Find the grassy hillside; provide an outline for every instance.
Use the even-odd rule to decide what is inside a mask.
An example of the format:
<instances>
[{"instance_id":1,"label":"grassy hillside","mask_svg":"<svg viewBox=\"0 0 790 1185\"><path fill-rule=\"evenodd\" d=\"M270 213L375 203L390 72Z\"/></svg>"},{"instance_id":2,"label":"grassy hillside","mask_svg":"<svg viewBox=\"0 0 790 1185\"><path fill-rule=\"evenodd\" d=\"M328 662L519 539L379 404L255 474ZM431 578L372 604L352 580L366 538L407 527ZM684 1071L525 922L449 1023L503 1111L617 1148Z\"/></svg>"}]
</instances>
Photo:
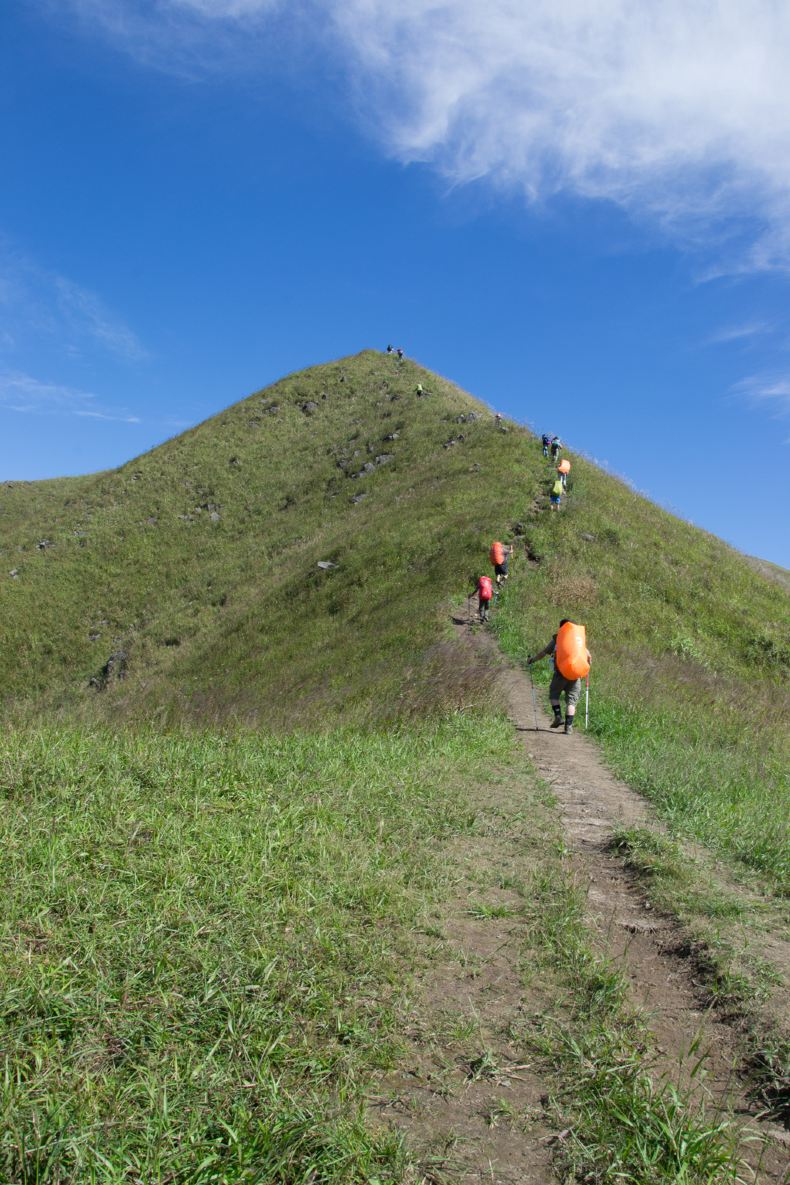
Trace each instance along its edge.
<instances>
[{"instance_id":1,"label":"grassy hillside","mask_svg":"<svg viewBox=\"0 0 790 1185\"><path fill-rule=\"evenodd\" d=\"M790 692L785 678L790 660L790 600L779 583L756 575L750 563L720 541L668 514L574 454L570 493L559 516L535 509L528 523L528 544L539 560L526 579L509 587L497 624L505 650L521 659L545 645L563 615L585 623L593 656L591 726L613 766L627 781L654 799L666 817L707 843L766 875L772 886L790 890L790 852L787 829L790 812Z\"/></svg>"},{"instance_id":2,"label":"grassy hillside","mask_svg":"<svg viewBox=\"0 0 790 1185\"><path fill-rule=\"evenodd\" d=\"M548 467L532 434L511 424L501 432L487 408L429 371L369 352L287 378L116 471L90 477L0 486L0 682L6 719L0 758L5 915L0 940L0 1036L7 1068L1 1091L0 1176L23 1183L208 1182L401 1182L415 1177L402 1144L365 1120L363 1103L371 1074L395 1059L415 934L459 875L451 854L460 839L491 828L476 807L500 776L516 779L517 817L499 820L506 833L524 826L525 911L535 914L534 939L572 989L566 1036L545 1036L575 1122L580 1179L615 1181L637 1145L645 1162L628 1179L651 1185L662 1156L668 1181L682 1179L673 1154L689 1146L686 1104L673 1093L677 1124L664 1124L665 1094L651 1086L641 1033L629 1028L627 990L582 942L583 909L564 850L548 798L512 750L512 729L488 711L490 672L450 635L449 618L463 603L495 537L517 540L513 574L493 619L502 647L517 661L543 646L563 615L587 623L593 658L591 727L610 763L652 799L679 835L692 835L777 899L790 888L786 826L789 810L786 666L790 657L790 600L781 582L720 542L665 513L576 455L561 514L547 513ZM683 1172L690 1185L733 1180L714 1132L713 1159ZM622 1082L624 1063L635 1069L625 1097L575 1089L593 1064L607 1083ZM639 1138L612 1156L623 1105L639 1118ZM786 1082L786 1049L776 1045L771 1084Z\"/></svg>"},{"instance_id":3,"label":"grassy hillside","mask_svg":"<svg viewBox=\"0 0 790 1185\"><path fill-rule=\"evenodd\" d=\"M476 570L493 525L521 514L532 496L533 476L524 471L520 437L497 432L489 412L451 384L415 366L369 352L289 377L116 471L82 479L6 485L0 489L0 613L8 634L0 658L0 681L7 706L30 700L115 715L122 709L169 719L231 717L274 724L324 720L335 711L378 717L430 707L439 691L451 701L466 693L449 685L455 672L433 647L443 636L442 601ZM111 655L121 652L107 678L101 671ZM429 391L422 399L415 394L418 381ZM338 565L321 570L319 560Z\"/></svg>"},{"instance_id":4,"label":"grassy hillside","mask_svg":"<svg viewBox=\"0 0 790 1185\"><path fill-rule=\"evenodd\" d=\"M682 828L761 873L785 893L790 884L787 827L790 600L782 585L717 539L673 517L574 453L569 490L560 515L546 513L549 467L531 434L513 425L501 432L487 409L450 383L416 366L370 352L291 376L114 472L42 483L9 483L0 489L0 607L7 642L0 652L0 683L7 709L21 714L57 710L86 717L148 717L162 722L230 720L281 727L406 718L484 699L487 672L467 669L448 640L448 604L462 602L475 575L485 568L489 541L518 532L514 574L496 622L504 648L519 659L545 643L562 615L586 622L594 655L592 726L613 765Z\"/></svg>"}]
</instances>

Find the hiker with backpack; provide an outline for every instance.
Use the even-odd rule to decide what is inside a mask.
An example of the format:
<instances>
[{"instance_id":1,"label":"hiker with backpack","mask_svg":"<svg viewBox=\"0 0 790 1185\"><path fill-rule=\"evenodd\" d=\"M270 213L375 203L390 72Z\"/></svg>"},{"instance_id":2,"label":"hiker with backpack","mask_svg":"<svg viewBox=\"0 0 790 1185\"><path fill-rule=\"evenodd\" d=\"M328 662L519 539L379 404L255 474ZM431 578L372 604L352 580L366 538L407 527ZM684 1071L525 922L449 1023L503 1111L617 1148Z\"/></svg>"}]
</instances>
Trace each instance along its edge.
<instances>
[{"instance_id":1,"label":"hiker with backpack","mask_svg":"<svg viewBox=\"0 0 790 1185\"><path fill-rule=\"evenodd\" d=\"M562 495L564 491L564 483L559 473L553 483L550 493L550 509L559 511Z\"/></svg>"},{"instance_id":2,"label":"hiker with backpack","mask_svg":"<svg viewBox=\"0 0 790 1185\"><path fill-rule=\"evenodd\" d=\"M563 492L567 491L567 478L571 468L570 462L565 458L557 467L557 472L560 478L562 484Z\"/></svg>"},{"instance_id":3,"label":"hiker with backpack","mask_svg":"<svg viewBox=\"0 0 790 1185\"><path fill-rule=\"evenodd\" d=\"M555 435L552 439L550 444L551 458L554 462L558 461L560 450L561 452L563 446L559 436Z\"/></svg>"},{"instance_id":4,"label":"hiker with backpack","mask_svg":"<svg viewBox=\"0 0 790 1185\"><path fill-rule=\"evenodd\" d=\"M489 620L490 614L490 607L493 596L493 587L491 578L487 576L480 576L477 582L478 606L479 617L481 622L485 622Z\"/></svg>"},{"instance_id":5,"label":"hiker with backpack","mask_svg":"<svg viewBox=\"0 0 790 1185\"><path fill-rule=\"evenodd\" d=\"M541 439L543 456L547 458L549 454L549 449L551 442L551 437L547 434L543 432Z\"/></svg>"},{"instance_id":6,"label":"hiker with backpack","mask_svg":"<svg viewBox=\"0 0 790 1185\"><path fill-rule=\"evenodd\" d=\"M499 541L495 541L491 546L489 553L489 560L494 568L495 576L497 587L501 587L507 579L509 574L509 561L514 549L512 543L508 548Z\"/></svg>"},{"instance_id":7,"label":"hiker with backpack","mask_svg":"<svg viewBox=\"0 0 790 1185\"><path fill-rule=\"evenodd\" d=\"M544 649L526 660L528 667L545 657L552 657L554 670L549 690L549 696L553 717L550 727L556 729L563 725L561 695L565 694L566 708L564 731L567 736L572 733L576 708L581 692L581 681L588 675L591 664L591 656L587 648L585 627L562 618L558 631Z\"/></svg>"}]
</instances>

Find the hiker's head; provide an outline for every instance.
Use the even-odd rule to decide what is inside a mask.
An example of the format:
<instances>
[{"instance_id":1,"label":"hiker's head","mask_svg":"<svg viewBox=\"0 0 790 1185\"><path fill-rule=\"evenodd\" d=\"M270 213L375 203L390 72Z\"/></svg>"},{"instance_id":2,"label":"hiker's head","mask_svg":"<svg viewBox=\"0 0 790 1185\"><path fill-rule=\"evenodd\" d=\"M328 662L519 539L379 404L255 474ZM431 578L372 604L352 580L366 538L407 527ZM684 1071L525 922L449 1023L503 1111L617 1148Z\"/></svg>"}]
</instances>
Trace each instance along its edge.
<instances>
[{"instance_id":1,"label":"hiker's head","mask_svg":"<svg viewBox=\"0 0 790 1185\"><path fill-rule=\"evenodd\" d=\"M570 623L570 619L562 619L559 624L560 628L566 624Z\"/></svg>"}]
</instances>

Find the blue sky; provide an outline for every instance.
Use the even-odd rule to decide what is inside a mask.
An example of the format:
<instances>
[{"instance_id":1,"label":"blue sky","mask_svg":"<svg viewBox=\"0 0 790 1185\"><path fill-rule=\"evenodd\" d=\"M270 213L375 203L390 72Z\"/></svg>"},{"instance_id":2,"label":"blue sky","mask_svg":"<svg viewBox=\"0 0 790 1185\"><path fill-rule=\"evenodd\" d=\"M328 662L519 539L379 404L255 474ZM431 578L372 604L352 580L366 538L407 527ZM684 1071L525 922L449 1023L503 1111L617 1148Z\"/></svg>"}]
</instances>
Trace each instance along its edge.
<instances>
[{"instance_id":1,"label":"blue sky","mask_svg":"<svg viewBox=\"0 0 790 1185\"><path fill-rule=\"evenodd\" d=\"M512 416L561 435L662 504L746 551L790 566L790 305L790 19L770 0L755 0L738 15L709 0L668 0L656 7L601 0L593 17L582 0L489 1L403 0L396 10L377 0L308 0L297 6L266 0L5 0L0 12L0 480L89 472L119 464L293 369L390 341Z\"/></svg>"}]
</instances>

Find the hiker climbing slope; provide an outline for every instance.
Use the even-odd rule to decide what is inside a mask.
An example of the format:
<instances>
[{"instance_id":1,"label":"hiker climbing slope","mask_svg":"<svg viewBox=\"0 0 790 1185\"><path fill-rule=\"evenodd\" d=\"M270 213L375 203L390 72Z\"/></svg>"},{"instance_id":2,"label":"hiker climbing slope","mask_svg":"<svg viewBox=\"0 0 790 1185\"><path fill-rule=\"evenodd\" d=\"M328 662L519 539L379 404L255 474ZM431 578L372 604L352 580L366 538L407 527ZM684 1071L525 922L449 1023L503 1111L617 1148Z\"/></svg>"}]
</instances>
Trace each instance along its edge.
<instances>
[{"instance_id":1,"label":"hiker climbing slope","mask_svg":"<svg viewBox=\"0 0 790 1185\"><path fill-rule=\"evenodd\" d=\"M552 485L550 493L550 509L559 511L561 500L565 487L561 476L558 474Z\"/></svg>"},{"instance_id":2,"label":"hiker climbing slope","mask_svg":"<svg viewBox=\"0 0 790 1185\"><path fill-rule=\"evenodd\" d=\"M543 433L541 439L542 448L543 456L548 457L549 453L549 449L551 442L551 438L549 434Z\"/></svg>"},{"instance_id":3,"label":"hiker climbing slope","mask_svg":"<svg viewBox=\"0 0 790 1185\"><path fill-rule=\"evenodd\" d=\"M478 609L480 621L484 622L488 620L490 615L490 606L493 595L493 586L491 578L487 576L480 576L477 582L478 604Z\"/></svg>"},{"instance_id":4,"label":"hiker climbing slope","mask_svg":"<svg viewBox=\"0 0 790 1185\"><path fill-rule=\"evenodd\" d=\"M570 460L564 459L557 465L557 472L562 483L563 491L567 490L567 478L571 468Z\"/></svg>"},{"instance_id":5,"label":"hiker climbing slope","mask_svg":"<svg viewBox=\"0 0 790 1185\"><path fill-rule=\"evenodd\" d=\"M499 588L508 578L509 572L509 562L514 550L512 543L509 547L496 540L491 546L489 553L489 561L494 568L496 583Z\"/></svg>"},{"instance_id":6,"label":"hiker climbing slope","mask_svg":"<svg viewBox=\"0 0 790 1185\"><path fill-rule=\"evenodd\" d=\"M581 680L590 672L591 656L587 648L585 627L574 623L567 619L562 619L558 631L544 649L527 660L529 666L543 658L551 656L554 662L554 673L550 684L549 695L553 718L550 728L559 728L563 723L561 704L561 695L566 695L565 735L572 732L575 713L581 690Z\"/></svg>"},{"instance_id":7,"label":"hiker climbing slope","mask_svg":"<svg viewBox=\"0 0 790 1185\"><path fill-rule=\"evenodd\" d=\"M555 435L552 439L550 447L551 453L551 458L555 463L558 461L560 452L563 446L560 437Z\"/></svg>"}]
</instances>

